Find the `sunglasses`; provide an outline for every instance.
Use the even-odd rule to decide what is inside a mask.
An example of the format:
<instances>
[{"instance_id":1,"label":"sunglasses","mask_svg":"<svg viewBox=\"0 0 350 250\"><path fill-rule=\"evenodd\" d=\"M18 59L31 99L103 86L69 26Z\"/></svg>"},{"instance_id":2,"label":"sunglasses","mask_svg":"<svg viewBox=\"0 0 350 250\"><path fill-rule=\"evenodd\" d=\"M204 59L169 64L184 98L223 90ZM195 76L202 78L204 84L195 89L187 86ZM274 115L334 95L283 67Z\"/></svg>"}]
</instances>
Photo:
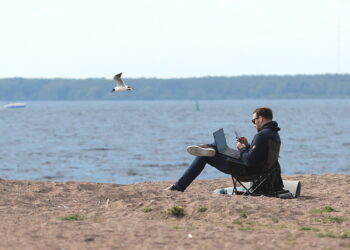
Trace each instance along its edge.
<instances>
[{"instance_id":1,"label":"sunglasses","mask_svg":"<svg viewBox=\"0 0 350 250\"><path fill-rule=\"evenodd\" d=\"M255 123L255 119L256 121L259 117L259 116L251 120L254 125Z\"/></svg>"}]
</instances>

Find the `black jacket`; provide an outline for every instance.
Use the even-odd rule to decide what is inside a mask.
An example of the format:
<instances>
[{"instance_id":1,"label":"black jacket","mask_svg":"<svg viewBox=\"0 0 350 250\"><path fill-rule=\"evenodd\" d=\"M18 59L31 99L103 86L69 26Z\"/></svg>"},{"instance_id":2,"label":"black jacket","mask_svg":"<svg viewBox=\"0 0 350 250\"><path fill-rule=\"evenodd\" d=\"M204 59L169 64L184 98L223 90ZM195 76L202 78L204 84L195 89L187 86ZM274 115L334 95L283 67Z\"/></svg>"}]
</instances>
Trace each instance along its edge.
<instances>
[{"instance_id":1,"label":"black jacket","mask_svg":"<svg viewBox=\"0 0 350 250\"><path fill-rule=\"evenodd\" d=\"M240 149L241 157L242 161L248 167L248 172L253 174L257 174L270 168L276 168L277 170L274 175L273 174L268 182L273 190L268 191L280 191L283 187L283 182L282 182L280 166L278 161L278 157L281 143L280 137L278 132L280 129L276 121L272 121L265 124L258 132L254 137L249 147ZM263 189L265 187L260 187Z\"/></svg>"},{"instance_id":2,"label":"black jacket","mask_svg":"<svg viewBox=\"0 0 350 250\"><path fill-rule=\"evenodd\" d=\"M254 137L249 147L240 149L241 157L243 162L250 170L254 172L259 171L263 168L263 165L267 163L268 155L268 150L269 140L272 140L281 145L281 141L278 132L280 129L276 121L272 121L265 124L262 128Z\"/></svg>"}]
</instances>

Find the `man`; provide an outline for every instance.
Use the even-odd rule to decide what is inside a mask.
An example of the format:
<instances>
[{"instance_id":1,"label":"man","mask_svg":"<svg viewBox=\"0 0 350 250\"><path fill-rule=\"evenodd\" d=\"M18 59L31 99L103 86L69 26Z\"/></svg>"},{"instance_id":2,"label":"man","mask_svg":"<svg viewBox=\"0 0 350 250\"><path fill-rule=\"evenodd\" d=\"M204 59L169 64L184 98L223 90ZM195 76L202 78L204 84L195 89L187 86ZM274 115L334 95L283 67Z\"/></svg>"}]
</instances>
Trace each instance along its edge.
<instances>
[{"instance_id":1,"label":"man","mask_svg":"<svg viewBox=\"0 0 350 250\"><path fill-rule=\"evenodd\" d=\"M222 154L218 153L215 144L210 145L188 146L187 151L191 154L197 156L181 178L174 184L167 188L167 190L184 191L191 183L202 171L207 163L221 171L227 174L233 173L238 176L248 176L258 174L265 168L267 164L272 164L269 162L269 154L274 154L274 159L278 158L281 141L278 133L279 129L277 122L273 121L273 114L271 109L263 107L264 108L258 108L253 112L252 121L258 132L254 137L250 145L246 137L239 137L235 145L240 152L242 158L239 160L233 158L229 158ZM277 168L277 172L268 179L269 185L273 190L268 191L280 191L283 187L283 183L280 174L280 167L277 159L272 165ZM262 186L260 191L264 194L264 187Z\"/></svg>"}]
</instances>

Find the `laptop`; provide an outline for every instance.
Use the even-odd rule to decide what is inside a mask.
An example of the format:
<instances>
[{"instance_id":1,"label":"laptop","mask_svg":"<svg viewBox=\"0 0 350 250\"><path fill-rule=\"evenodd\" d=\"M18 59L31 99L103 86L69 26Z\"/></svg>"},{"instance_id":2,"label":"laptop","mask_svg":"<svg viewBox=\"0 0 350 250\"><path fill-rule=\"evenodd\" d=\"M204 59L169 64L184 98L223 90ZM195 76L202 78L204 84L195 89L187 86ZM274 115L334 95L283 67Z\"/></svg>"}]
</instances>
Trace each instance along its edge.
<instances>
[{"instance_id":1,"label":"laptop","mask_svg":"<svg viewBox=\"0 0 350 250\"><path fill-rule=\"evenodd\" d=\"M241 158L240 153L239 151L228 147L225 136L223 128L221 128L213 133L215 143L217 147L218 152L222 154L236 159L240 159Z\"/></svg>"}]
</instances>

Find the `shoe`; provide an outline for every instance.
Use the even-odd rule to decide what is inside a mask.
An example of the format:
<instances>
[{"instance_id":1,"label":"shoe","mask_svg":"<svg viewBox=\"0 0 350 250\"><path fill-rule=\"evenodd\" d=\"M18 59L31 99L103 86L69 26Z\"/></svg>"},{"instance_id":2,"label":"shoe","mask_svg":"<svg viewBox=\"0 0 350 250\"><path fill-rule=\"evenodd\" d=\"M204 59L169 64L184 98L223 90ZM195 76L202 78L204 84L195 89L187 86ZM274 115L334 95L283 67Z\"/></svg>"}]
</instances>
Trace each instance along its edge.
<instances>
[{"instance_id":1,"label":"shoe","mask_svg":"<svg viewBox=\"0 0 350 250\"><path fill-rule=\"evenodd\" d=\"M169 190L174 191L185 192L181 190L180 190L173 184L171 185L165 189L163 190Z\"/></svg>"},{"instance_id":2,"label":"shoe","mask_svg":"<svg viewBox=\"0 0 350 250\"><path fill-rule=\"evenodd\" d=\"M204 156L211 157L215 156L216 152L215 149L214 149L210 147L206 148L195 145L192 145L187 147L187 152L191 154L191 155L198 156Z\"/></svg>"}]
</instances>

